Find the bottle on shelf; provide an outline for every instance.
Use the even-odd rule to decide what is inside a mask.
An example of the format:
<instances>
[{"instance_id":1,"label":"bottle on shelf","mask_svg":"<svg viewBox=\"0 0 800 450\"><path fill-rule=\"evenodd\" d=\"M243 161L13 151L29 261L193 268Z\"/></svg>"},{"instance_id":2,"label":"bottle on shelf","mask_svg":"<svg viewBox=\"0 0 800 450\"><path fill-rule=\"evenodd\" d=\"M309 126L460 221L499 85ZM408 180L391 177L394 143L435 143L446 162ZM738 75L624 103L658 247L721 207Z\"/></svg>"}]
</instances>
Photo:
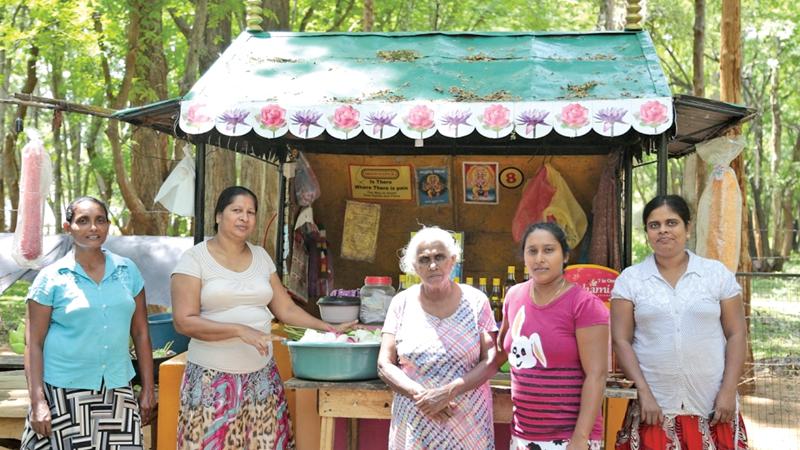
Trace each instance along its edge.
<instances>
[{"instance_id":1,"label":"bottle on shelf","mask_svg":"<svg viewBox=\"0 0 800 450\"><path fill-rule=\"evenodd\" d=\"M500 278L493 278L492 282L492 286L490 298L490 303L494 316L496 322L502 322L502 303L500 283Z\"/></svg>"},{"instance_id":2,"label":"bottle on shelf","mask_svg":"<svg viewBox=\"0 0 800 450\"><path fill-rule=\"evenodd\" d=\"M529 270L527 266L524 266L524 281L528 281L530 278Z\"/></svg>"},{"instance_id":3,"label":"bottle on shelf","mask_svg":"<svg viewBox=\"0 0 800 450\"><path fill-rule=\"evenodd\" d=\"M406 289L407 277L408 276L404 274L400 274L398 278L398 286L397 293L398 293Z\"/></svg>"},{"instance_id":4,"label":"bottle on shelf","mask_svg":"<svg viewBox=\"0 0 800 450\"><path fill-rule=\"evenodd\" d=\"M317 292L320 297L329 295L331 289L330 284L330 275L328 267L327 250L327 241L325 240L324 231L321 231L321 239L318 244L319 252L320 272L318 278L318 287Z\"/></svg>"},{"instance_id":5,"label":"bottle on shelf","mask_svg":"<svg viewBox=\"0 0 800 450\"><path fill-rule=\"evenodd\" d=\"M456 284L460 284L460 278L457 276L453 278L454 283Z\"/></svg>"},{"instance_id":6,"label":"bottle on shelf","mask_svg":"<svg viewBox=\"0 0 800 450\"><path fill-rule=\"evenodd\" d=\"M510 288L511 287L516 284L515 273L515 266L512 265L507 267L507 273L503 287L502 299L505 299L507 293Z\"/></svg>"},{"instance_id":7,"label":"bottle on shelf","mask_svg":"<svg viewBox=\"0 0 800 450\"><path fill-rule=\"evenodd\" d=\"M479 284L478 289L482 292L488 297L489 293L487 285L487 278L485 277L480 277L479 280Z\"/></svg>"},{"instance_id":8,"label":"bottle on shelf","mask_svg":"<svg viewBox=\"0 0 800 450\"><path fill-rule=\"evenodd\" d=\"M472 287L474 287L474 281L473 277L469 276L467 277L466 278L466 284Z\"/></svg>"}]
</instances>

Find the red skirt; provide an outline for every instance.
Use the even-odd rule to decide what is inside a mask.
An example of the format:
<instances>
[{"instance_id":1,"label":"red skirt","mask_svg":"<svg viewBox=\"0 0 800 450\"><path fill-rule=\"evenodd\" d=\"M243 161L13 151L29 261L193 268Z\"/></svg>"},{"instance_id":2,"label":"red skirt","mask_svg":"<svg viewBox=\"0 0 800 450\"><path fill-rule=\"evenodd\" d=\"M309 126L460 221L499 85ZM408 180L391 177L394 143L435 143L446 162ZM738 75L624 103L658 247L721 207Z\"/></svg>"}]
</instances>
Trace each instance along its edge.
<instances>
[{"instance_id":1,"label":"red skirt","mask_svg":"<svg viewBox=\"0 0 800 450\"><path fill-rule=\"evenodd\" d=\"M641 422L640 408L637 401L630 401L623 425L617 436L615 450L748 450L748 444L744 423L740 414L733 420L727 423L719 423L711 427L708 420L699 416L685 415L666 417L662 425L648 425Z\"/></svg>"}]
</instances>

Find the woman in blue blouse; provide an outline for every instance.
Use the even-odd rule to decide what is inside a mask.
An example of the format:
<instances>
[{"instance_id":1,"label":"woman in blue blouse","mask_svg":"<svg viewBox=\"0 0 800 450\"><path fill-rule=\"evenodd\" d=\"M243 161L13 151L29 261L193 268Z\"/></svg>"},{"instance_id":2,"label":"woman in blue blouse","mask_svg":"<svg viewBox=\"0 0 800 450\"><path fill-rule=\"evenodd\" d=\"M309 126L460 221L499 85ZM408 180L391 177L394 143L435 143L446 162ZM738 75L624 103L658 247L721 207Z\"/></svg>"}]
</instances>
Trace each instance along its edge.
<instances>
[{"instance_id":1,"label":"woman in blue blouse","mask_svg":"<svg viewBox=\"0 0 800 450\"><path fill-rule=\"evenodd\" d=\"M102 249L109 227L107 207L100 201L91 197L80 197L67 207L63 229L72 236L74 243L72 251L39 273L29 290L27 304L25 366L31 405L22 438L22 449L67 449L71 448L120 449L143 449L141 425L149 423L154 403L153 362L148 328L143 278L132 260ZM142 381L142 388L137 402L130 381L134 373L128 349L130 335L134 343Z\"/></svg>"}]
</instances>

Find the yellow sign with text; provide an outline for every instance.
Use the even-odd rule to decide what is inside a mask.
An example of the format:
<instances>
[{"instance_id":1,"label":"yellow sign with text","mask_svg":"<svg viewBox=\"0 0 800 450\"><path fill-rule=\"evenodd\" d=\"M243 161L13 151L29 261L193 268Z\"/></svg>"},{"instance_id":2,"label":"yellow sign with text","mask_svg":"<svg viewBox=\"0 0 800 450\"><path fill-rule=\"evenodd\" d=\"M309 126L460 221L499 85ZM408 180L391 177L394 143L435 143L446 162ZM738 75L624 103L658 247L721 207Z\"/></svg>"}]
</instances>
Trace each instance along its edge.
<instances>
[{"instance_id":1,"label":"yellow sign with text","mask_svg":"<svg viewBox=\"0 0 800 450\"><path fill-rule=\"evenodd\" d=\"M375 166L354 165L349 165L351 198L359 200L413 201L413 194L411 174L411 167L407 165Z\"/></svg>"}]
</instances>

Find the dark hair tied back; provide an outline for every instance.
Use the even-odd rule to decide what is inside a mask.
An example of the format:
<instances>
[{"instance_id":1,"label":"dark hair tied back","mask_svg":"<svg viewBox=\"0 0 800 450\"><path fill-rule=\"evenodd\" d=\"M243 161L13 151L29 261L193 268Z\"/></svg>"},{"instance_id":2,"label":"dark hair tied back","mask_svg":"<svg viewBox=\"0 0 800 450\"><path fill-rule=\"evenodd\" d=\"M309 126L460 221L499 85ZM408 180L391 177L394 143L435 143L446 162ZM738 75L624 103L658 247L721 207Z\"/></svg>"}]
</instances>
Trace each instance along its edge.
<instances>
[{"instance_id":1,"label":"dark hair tied back","mask_svg":"<svg viewBox=\"0 0 800 450\"><path fill-rule=\"evenodd\" d=\"M564 256L566 257L570 250L565 232L563 230L556 222L538 222L528 226L523 235L521 242L521 254L524 256L526 241L530 234L538 230L543 230L548 232L559 242ZM566 266L566 259L564 263Z\"/></svg>"},{"instance_id":2,"label":"dark hair tied back","mask_svg":"<svg viewBox=\"0 0 800 450\"><path fill-rule=\"evenodd\" d=\"M245 187L241 186L231 186L224 189L219 195L214 212L214 216L223 212L225 208L233 202L234 198L240 195L247 195L252 198L255 206L256 212L258 211L258 203L256 195L252 191ZM218 224L214 223L214 229L215 233L218 232Z\"/></svg>"},{"instance_id":3,"label":"dark hair tied back","mask_svg":"<svg viewBox=\"0 0 800 450\"><path fill-rule=\"evenodd\" d=\"M686 201L680 195L669 194L671 195L660 195L653 198L645 205L642 216L643 224L647 228L647 222L650 215L654 210L662 206L666 206L680 217L687 226L691 220L691 211Z\"/></svg>"},{"instance_id":4,"label":"dark hair tied back","mask_svg":"<svg viewBox=\"0 0 800 450\"><path fill-rule=\"evenodd\" d=\"M65 211L65 221L71 224L73 223L75 209L80 202L89 201L95 203L103 209L106 218L108 221L108 209L105 203L98 199L94 197L88 196L82 196L72 201L67 207Z\"/></svg>"}]
</instances>

